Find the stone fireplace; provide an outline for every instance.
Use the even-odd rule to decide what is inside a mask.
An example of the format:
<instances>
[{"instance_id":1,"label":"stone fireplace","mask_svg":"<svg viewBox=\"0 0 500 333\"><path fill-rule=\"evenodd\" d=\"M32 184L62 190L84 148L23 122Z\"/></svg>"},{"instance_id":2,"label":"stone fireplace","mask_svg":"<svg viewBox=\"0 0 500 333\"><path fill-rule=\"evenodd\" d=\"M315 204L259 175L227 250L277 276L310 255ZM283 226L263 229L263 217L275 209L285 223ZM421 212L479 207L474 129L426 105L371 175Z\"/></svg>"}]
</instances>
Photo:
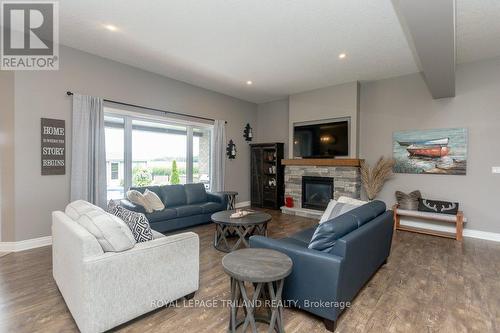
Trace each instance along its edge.
<instances>
[{"instance_id":1,"label":"stone fireplace","mask_svg":"<svg viewBox=\"0 0 500 333\"><path fill-rule=\"evenodd\" d=\"M283 206L282 211L283 213L308 217L317 218L321 216L329 200L325 198L329 191L329 186L331 186L331 194L333 199L337 199L341 196L346 196L354 198L360 198L361 188L361 181L359 165L361 160L353 159L305 159L301 160L297 159L282 161L285 166L285 197L293 197L294 207L290 208ZM313 203L307 202L304 206L303 201L305 195L306 202L311 191L316 193L312 199ZM324 186L314 186L319 184Z\"/></svg>"}]
</instances>

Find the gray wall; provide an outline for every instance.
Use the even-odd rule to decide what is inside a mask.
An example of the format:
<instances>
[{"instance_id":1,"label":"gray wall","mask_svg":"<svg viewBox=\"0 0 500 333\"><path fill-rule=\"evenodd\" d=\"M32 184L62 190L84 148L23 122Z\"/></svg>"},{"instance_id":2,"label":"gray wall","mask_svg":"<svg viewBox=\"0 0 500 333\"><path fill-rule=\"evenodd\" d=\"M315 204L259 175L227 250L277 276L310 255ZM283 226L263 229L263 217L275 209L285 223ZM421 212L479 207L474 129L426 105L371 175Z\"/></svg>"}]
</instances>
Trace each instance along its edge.
<instances>
[{"instance_id":1,"label":"gray wall","mask_svg":"<svg viewBox=\"0 0 500 333\"><path fill-rule=\"evenodd\" d=\"M268 142L284 142L284 151L285 157L288 157L288 136L289 128L288 130L289 122L289 103L288 98L267 103L259 104L258 106L255 142L263 143Z\"/></svg>"},{"instance_id":2,"label":"gray wall","mask_svg":"<svg viewBox=\"0 0 500 333\"><path fill-rule=\"evenodd\" d=\"M293 126L295 122L299 122L330 119L332 118L351 117L350 138L350 157L358 157L358 141L359 137L358 124L359 111L358 86L357 82L350 83L342 84L291 95L289 98L289 156L293 157L293 148L292 144L293 136Z\"/></svg>"},{"instance_id":3,"label":"gray wall","mask_svg":"<svg viewBox=\"0 0 500 333\"><path fill-rule=\"evenodd\" d=\"M12 176L14 172L14 72L0 71L0 141L0 241L14 241L15 226L14 225L14 177Z\"/></svg>"},{"instance_id":4,"label":"gray wall","mask_svg":"<svg viewBox=\"0 0 500 333\"><path fill-rule=\"evenodd\" d=\"M381 155L392 156L392 132L402 130L439 128L464 127L469 128L468 167L467 176L398 174L386 184L379 197L392 205L394 201L394 190L411 191L419 188L425 197L437 199L454 200L459 201L469 221L465 228L500 233L500 219L497 208L500 202L500 175L491 173L491 166L500 166L500 59L457 66L456 75L456 98L433 100L421 76L416 74L362 84L361 88L360 137L360 156L373 164Z\"/></svg>"},{"instance_id":5,"label":"gray wall","mask_svg":"<svg viewBox=\"0 0 500 333\"><path fill-rule=\"evenodd\" d=\"M228 161L226 171L226 188L239 192L238 201L249 201L249 149L242 136L245 123L256 124L257 105L141 70L116 62L66 47L61 47L61 56L60 71L16 72L15 77L15 171L15 240L21 240L50 235L51 211L63 209L68 202L70 185L69 164L66 176L40 176L40 117L66 119L68 153L71 146L71 98L64 93L68 90L84 94L99 96L114 100L189 114L228 120L227 137L234 140L238 149L238 158L232 161ZM67 163L71 160L70 153L67 157Z\"/></svg>"}]
</instances>

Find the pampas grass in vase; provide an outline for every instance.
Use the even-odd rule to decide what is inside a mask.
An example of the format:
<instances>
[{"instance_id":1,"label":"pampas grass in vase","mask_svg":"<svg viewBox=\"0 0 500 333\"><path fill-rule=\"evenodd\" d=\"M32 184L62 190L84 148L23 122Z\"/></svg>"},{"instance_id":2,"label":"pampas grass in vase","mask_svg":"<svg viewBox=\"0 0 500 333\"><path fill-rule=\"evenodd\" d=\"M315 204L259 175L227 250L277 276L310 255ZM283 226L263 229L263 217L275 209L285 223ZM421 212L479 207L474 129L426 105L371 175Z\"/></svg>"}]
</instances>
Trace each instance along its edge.
<instances>
[{"instance_id":1,"label":"pampas grass in vase","mask_svg":"<svg viewBox=\"0 0 500 333\"><path fill-rule=\"evenodd\" d=\"M378 161L372 169L364 160L361 164L361 180L364 188L370 201L374 199L381 190L384 184L393 174L393 167L395 163L395 160L391 158L385 158L382 156Z\"/></svg>"}]
</instances>

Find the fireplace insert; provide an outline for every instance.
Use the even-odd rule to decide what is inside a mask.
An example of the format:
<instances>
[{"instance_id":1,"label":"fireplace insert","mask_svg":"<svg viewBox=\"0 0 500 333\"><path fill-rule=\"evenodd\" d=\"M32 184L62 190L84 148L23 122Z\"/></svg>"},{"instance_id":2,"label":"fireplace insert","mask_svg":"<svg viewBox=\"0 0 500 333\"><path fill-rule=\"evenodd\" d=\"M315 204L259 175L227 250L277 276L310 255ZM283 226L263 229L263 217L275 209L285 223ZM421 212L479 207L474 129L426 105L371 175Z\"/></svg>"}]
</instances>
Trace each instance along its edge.
<instances>
[{"instance_id":1,"label":"fireplace insert","mask_svg":"<svg viewBox=\"0 0 500 333\"><path fill-rule=\"evenodd\" d=\"M334 185L334 179L331 177L322 177L302 176L302 208L306 208L318 210L325 210L330 200L333 199Z\"/></svg>"}]
</instances>

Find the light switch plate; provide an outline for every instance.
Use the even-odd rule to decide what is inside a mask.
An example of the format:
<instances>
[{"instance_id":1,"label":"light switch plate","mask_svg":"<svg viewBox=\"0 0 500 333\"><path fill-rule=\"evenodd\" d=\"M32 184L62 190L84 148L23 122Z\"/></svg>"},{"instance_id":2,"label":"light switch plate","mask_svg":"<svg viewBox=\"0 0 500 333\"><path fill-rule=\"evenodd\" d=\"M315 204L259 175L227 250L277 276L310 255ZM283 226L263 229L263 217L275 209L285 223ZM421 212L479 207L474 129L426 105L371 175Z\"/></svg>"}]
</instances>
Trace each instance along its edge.
<instances>
[{"instance_id":1,"label":"light switch plate","mask_svg":"<svg viewBox=\"0 0 500 333\"><path fill-rule=\"evenodd\" d=\"M492 173L495 174L500 174L500 167L496 166L495 166L493 167L492 168Z\"/></svg>"}]
</instances>

